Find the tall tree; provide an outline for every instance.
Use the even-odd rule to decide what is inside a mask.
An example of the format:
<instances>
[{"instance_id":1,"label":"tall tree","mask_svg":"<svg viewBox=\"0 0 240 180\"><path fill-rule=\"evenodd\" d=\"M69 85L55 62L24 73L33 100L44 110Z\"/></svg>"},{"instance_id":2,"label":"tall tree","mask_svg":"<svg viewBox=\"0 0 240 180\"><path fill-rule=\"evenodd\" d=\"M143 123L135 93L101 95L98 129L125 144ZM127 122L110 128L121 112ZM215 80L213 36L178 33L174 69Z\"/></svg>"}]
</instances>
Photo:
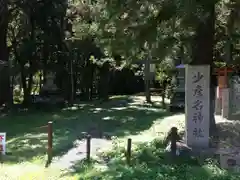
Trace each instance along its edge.
<instances>
[{"instance_id":1,"label":"tall tree","mask_svg":"<svg viewBox=\"0 0 240 180\"><path fill-rule=\"evenodd\" d=\"M210 84L210 133L213 133L216 125L215 120L214 114L215 108L214 109L215 99L215 94L216 80L212 74L213 74L213 63L214 63L213 59L214 55L213 52L214 48L215 26L215 2L213 1L205 1L205 2L201 4L199 2L199 8L201 8L203 12L204 16L197 22L194 39L193 38L193 43L192 48L193 46L192 55L192 60L190 64L195 65L210 65L211 69L211 70L210 77L211 75Z\"/></svg>"},{"instance_id":2,"label":"tall tree","mask_svg":"<svg viewBox=\"0 0 240 180\"><path fill-rule=\"evenodd\" d=\"M10 81L8 63L8 54L7 41L7 37L8 17L8 7L7 0L0 0L0 87L1 85L0 92L0 106L10 101Z\"/></svg>"},{"instance_id":3,"label":"tall tree","mask_svg":"<svg viewBox=\"0 0 240 180\"><path fill-rule=\"evenodd\" d=\"M104 21L105 31L107 31L108 37L112 37L110 43L117 41L121 50L129 53L135 51L135 55L140 54L144 50L143 46L146 42L153 46L150 50L153 57L161 60L168 55L174 53L172 51L177 44L184 39L185 43L189 44L193 48L188 48L188 53L191 54L191 59L188 63L195 65L201 65L206 64L211 66L213 70L214 59L215 33L215 24L216 15L215 8L219 0L204 0L200 1L194 0L193 1L185 0L180 1L178 0L146 1L127 1L122 2L118 1L111 1L105 0L106 4L104 16L106 20ZM211 116L210 129L214 129L215 125L214 114L214 93L215 89L213 85L211 89ZM211 77L211 84L212 86L215 77ZM220 8L219 14L224 14L223 10ZM121 32L117 30L121 28Z\"/></svg>"}]
</instances>

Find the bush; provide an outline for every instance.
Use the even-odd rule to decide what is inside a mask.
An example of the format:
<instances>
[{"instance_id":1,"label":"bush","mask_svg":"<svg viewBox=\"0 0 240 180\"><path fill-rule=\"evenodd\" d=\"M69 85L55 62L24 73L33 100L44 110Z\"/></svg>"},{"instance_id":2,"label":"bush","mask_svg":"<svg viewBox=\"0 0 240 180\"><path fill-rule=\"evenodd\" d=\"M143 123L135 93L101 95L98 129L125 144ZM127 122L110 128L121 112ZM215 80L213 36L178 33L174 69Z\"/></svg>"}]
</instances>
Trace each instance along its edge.
<instances>
[{"instance_id":1,"label":"bush","mask_svg":"<svg viewBox=\"0 0 240 180\"><path fill-rule=\"evenodd\" d=\"M21 104L23 101L23 97L24 95L22 90L19 85L18 85L14 87L13 92L13 98L14 104Z\"/></svg>"}]
</instances>

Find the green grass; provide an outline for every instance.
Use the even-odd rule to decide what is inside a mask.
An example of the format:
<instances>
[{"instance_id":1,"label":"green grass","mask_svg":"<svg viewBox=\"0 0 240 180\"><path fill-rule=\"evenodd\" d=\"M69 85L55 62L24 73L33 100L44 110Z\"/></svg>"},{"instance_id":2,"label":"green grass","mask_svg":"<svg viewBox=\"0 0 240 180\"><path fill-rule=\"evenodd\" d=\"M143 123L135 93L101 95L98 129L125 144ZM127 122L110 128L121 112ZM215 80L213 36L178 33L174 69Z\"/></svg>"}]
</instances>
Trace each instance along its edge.
<instances>
[{"instance_id":1,"label":"green grass","mask_svg":"<svg viewBox=\"0 0 240 180\"><path fill-rule=\"evenodd\" d=\"M144 104L135 100L131 97L125 96L119 96L115 97L112 97L109 102L103 103L96 101L92 103L86 103L76 104L71 108L46 112L40 111L29 111L12 114L3 115L0 119L1 123L0 132L7 132L7 156L5 156L3 160L4 162L0 172L9 172L14 171L27 176L29 173L30 166L35 167L37 173L43 176L46 172L44 165L46 161L47 133L46 124L47 126L48 121L53 121L54 135L53 148L54 146L54 156L60 156L73 147L74 147L75 141L83 138L82 133L95 126L101 131L110 134L119 138L123 138L128 136L141 134L143 132L149 130L157 119L170 115L171 114L164 110L158 104L151 108L149 104ZM55 169L53 172L59 171ZM33 173L35 170L31 170Z\"/></svg>"},{"instance_id":2,"label":"green grass","mask_svg":"<svg viewBox=\"0 0 240 180\"><path fill-rule=\"evenodd\" d=\"M82 133L93 127L97 127L99 131L105 132L118 137L124 137L128 135L135 135L150 128L156 119L169 115L169 113L160 108L156 111L152 111L148 108L138 103L133 105L130 104L134 102L131 98L121 97L115 97L109 102L102 104L98 102L81 104L76 104L74 107L53 112L24 112L6 116L0 118L1 123L0 132L7 132L7 151L10 155L8 161L14 163L21 161L30 161L35 158L44 156L46 152L47 138L47 128L45 127L49 121L53 121L54 135L54 145L55 155L59 155L66 152L69 148L73 147L76 140L83 138Z\"/></svg>"},{"instance_id":3,"label":"green grass","mask_svg":"<svg viewBox=\"0 0 240 180\"><path fill-rule=\"evenodd\" d=\"M83 179L87 180L91 180L97 177L102 180L121 179L128 180L167 179L171 180L180 179L198 180L219 179L240 179L237 175L231 175L224 171L219 169L215 161L207 161L203 164L199 165L195 159L179 159L175 161L171 161L163 151L163 147L160 141L155 141L156 138L161 139L170 128L171 126L176 125L181 131L184 127L184 117L181 115L174 115L163 109L159 103L150 104L146 104L139 100L130 96L118 96L111 98L110 102L102 103L96 101L92 103L85 103L75 104L73 108L45 112L41 111L30 112L30 111L8 115L0 117L1 124L0 128L0 132L7 132L7 149L8 155L4 158L0 170L0 179L21 180L40 180L44 179L49 180L79 180ZM114 143L112 149L108 152L103 152L98 160L107 166L102 166L94 161L90 166L83 162L79 162L75 164L73 172L65 172L55 167L45 168L47 139L47 130L45 126L48 121L53 121L54 133L54 156L60 156L66 152L74 146L75 141L83 138L82 133L93 127L97 127L100 131L108 133L115 137ZM133 155L131 168L126 164L123 147L126 147L126 141L130 136L133 141Z\"/></svg>"},{"instance_id":4,"label":"green grass","mask_svg":"<svg viewBox=\"0 0 240 180\"><path fill-rule=\"evenodd\" d=\"M87 168L86 169L86 165L81 162L78 164L76 164L75 171L70 175L75 175L80 173L79 178L79 179L90 180L94 179L103 180L166 180L210 180L236 180L240 178L240 175L234 174L236 175L230 174L226 171L219 168L217 161L210 159L205 159L203 163L200 164L197 157L192 157L182 158L180 157L172 159L164 150L163 144L161 140L156 140L146 143L142 143L135 146L132 155L132 159L130 167L126 164L125 153L125 149L122 147L116 146L114 151L106 152L101 154L102 159L107 159L111 160L107 162L107 167L102 171L97 171L95 167L92 165Z\"/></svg>"}]
</instances>

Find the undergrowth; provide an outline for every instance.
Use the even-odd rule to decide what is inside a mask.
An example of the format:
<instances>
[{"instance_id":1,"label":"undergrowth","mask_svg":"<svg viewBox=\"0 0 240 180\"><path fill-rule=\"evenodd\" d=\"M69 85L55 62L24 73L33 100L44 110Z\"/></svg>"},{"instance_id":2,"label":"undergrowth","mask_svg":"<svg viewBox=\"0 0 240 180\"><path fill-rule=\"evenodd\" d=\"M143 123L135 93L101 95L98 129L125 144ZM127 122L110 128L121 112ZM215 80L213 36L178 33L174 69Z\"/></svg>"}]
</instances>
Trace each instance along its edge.
<instances>
[{"instance_id":1,"label":"undergrowth","mask_svg":"<svg viewBox=\"0 0 240 180\"><path fill-rule=\"evenodd\" d=\"M125 155L125 149L117 143L115 143L114 151L106 152L101 154L101 158L106 162L107 166L105 170L94 174L94 176L85 176L79 179L91 180L93 179L104 180L234 180L240 179L240 176L237 174L231 174L228 172L219 168L217 160L211 159L206 159L200 164L197 157L178 157L173 159L171 156L164 151L164 147L162 141L158 140L154 140L153 142L147 143L139 144L133 147L133 151L132 155L131 164L127 166ZM97 171L93 167L90 171ZM76 168L75 173L79 172Z\"/></svg>"}]
</instances>

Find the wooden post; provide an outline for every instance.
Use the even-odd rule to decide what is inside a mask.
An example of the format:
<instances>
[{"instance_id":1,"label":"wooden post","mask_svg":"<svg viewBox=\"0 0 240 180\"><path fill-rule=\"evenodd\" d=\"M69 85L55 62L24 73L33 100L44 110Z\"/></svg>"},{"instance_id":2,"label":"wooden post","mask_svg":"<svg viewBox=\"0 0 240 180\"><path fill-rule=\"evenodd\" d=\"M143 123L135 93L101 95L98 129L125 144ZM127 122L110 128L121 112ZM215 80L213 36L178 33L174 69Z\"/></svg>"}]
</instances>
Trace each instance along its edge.
<instances>
[{"instance_id":1,"label":"wooden post","mask_svg":"<svg viewBox=\"0 0 240 180\"><path fill-rule=\"evenodd\" d=\"M126 156L127 164L130 165L131 161L131 152L132 140L133 139L129 138L127 144L127 149Z\"/></svg>"},{"instance_id":2,"label":"wooden post","mask_svg":"<svg viewBox=\"0 0 240 180\"><path fill-rule=\"evenodd\" d=\"M86 157L88 164L90 162L90 158L91 148L91 136L89 135L87 136L86 149Z\"/></svg>"},{"instance_id":3,"label":"wooden post","mask_svg":"<svg viewBox=\"0 0 240 180\"><path fill-rule=\"evenodd\" d=\"M53 138L53 132L52 125L52 121L49 121L48 124L48 162L51 162L52 158L52 152Z\"/></svg>"}]
</instances>

